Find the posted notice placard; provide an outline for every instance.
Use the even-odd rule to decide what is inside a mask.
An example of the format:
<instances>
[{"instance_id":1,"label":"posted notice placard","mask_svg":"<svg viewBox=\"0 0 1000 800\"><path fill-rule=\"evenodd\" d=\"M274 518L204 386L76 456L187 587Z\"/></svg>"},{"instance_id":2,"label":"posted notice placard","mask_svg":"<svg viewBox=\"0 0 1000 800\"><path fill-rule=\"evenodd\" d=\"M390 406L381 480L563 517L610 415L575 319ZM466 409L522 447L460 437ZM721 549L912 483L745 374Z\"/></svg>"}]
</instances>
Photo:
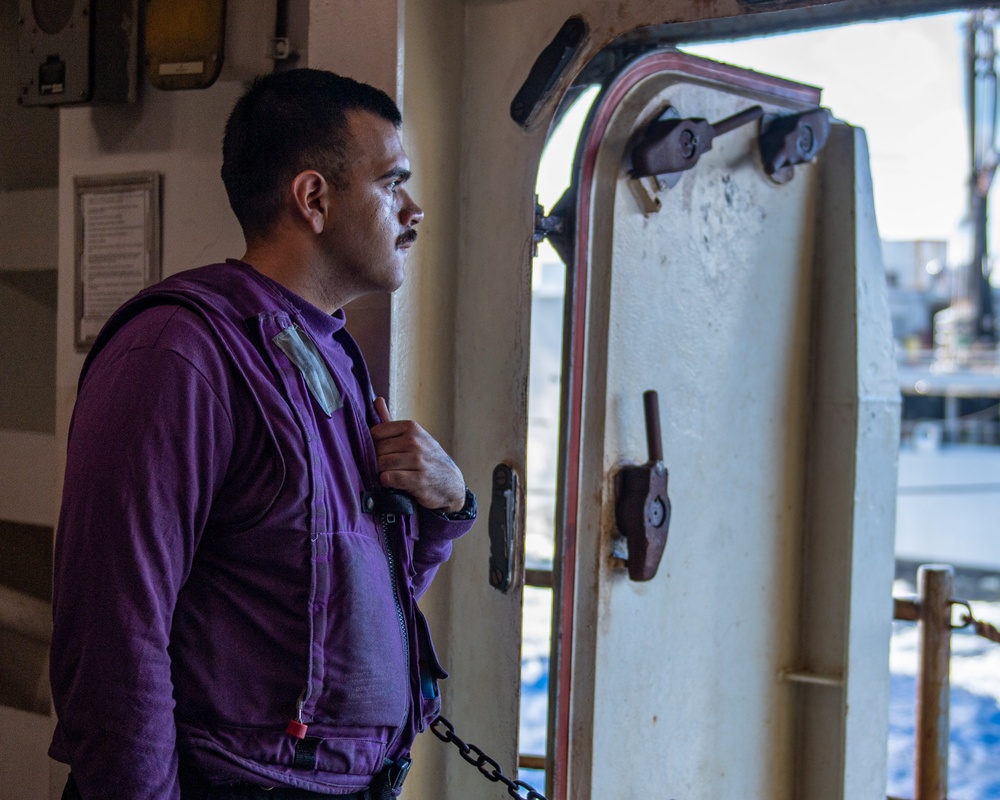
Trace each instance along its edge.
<instances>
[{"instance_id":1,"label":"posted notice placard","mask_svg":"<svg viewBox=\"0 0 1000 800\"><path fill-rule=\"evenodd\" d=\"M112 177L79 177L75 179L76 211L76 348L83 351L90 347L104 324L115 310L143 288L158 280L160 272L159 255L159 175L154 172Z\"/></svg>"}]
</instances>

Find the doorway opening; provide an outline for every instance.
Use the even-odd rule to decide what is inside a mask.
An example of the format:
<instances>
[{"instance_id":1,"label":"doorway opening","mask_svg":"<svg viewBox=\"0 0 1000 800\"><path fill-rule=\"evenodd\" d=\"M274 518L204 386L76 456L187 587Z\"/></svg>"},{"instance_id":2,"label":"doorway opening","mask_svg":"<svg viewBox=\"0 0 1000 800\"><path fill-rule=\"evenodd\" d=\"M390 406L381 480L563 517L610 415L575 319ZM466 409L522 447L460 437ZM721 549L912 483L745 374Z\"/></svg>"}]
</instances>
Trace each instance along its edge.
<instances>
[{"instance_id":1,"label":"doorway opening","mask_svg":"<svg viewBox=\"0 0 1000 800\"><path fill-rule=\"evenodd\" d=\"M519 748L519 775L534 786L546 785L549 797L553 794L553 776L547 768L553 754L548 732L553 730L557 684L551 670L553 647L554 571L557 559L559 474L561 459L561 411L564 400L564 350L567 286L567 265L547 239L538 242L532 264L532 285L525 513L525 582L523 608ZM565 104L565 110L550 133L540 161L536 189L537 204L548 214L570 189L575 155L583 127L600 87L591 86L574 93Z\"/></svg>"},{"instance_id":2,"label":"doorway opening","mask_svg":"<svg viewBox=\"0 0 1000 800\"><path fill-rule=\"evenodd\" d=\"M867 23L758 39L681 46L682 51L824 87L824 103L838 117L867 130L879 222L901 378L911 369L930 368L948 346L956 366L996 372L997 350L972 346L955 314L936 318L970 263L973 238L967 211L971 159L963 71L971 67L964 46L969 14L954 13L889 22ZM533 264L527 479L526 580L522 642L521 773L533 784L551 763L554 702L559 687L549 673L552 655L553 566L558 562L559 507L556 493L562 437L559 426L563 379L563 321L567 276L561 258L543 241ZM908 518L930 519L925 504L944 497L960 503L937 526L954 532L958 513L967 531L996 519L988 504L1000 501L1000 473L981 459L1000 465L1000 448L989 432L998 426L996 402L964 405L941 394L939 412L933 411L935 399L917 375L910 389L916 402L905 403L897 529L897 589L904 591L916 561L941 560L920 535L904 529ZM952 728L952 792L954 797L1000 797L1000 776L985 765L1000 769L1000 751L990 751L1000 739L1000 650L968 640L956 647L954 704L979 727ZM902 796L911 792L915 631L898 623L893 640L888 793ZM541 206L548 214L568 185L581 127L598 91L596 85L572 100L550 135L539 172L538 191ZM965 568L968 589L981 617L1000 623L1000 564L970 563L942 552L942 557ZM962 473L945 466L916 474L906 464L928 455L939 457L978 447L977 461ZM550 165L558 160L563 178L548 178ZM1000 242L1000 228L990 227L989 242ZM548 795L553 797L553 775L544 774ZM934 113L922 113L931 97ZM990 291L996 295L1000 281L992 280ZM987 548L971 546L983 558Z\"/></svg>"}]
</instances>

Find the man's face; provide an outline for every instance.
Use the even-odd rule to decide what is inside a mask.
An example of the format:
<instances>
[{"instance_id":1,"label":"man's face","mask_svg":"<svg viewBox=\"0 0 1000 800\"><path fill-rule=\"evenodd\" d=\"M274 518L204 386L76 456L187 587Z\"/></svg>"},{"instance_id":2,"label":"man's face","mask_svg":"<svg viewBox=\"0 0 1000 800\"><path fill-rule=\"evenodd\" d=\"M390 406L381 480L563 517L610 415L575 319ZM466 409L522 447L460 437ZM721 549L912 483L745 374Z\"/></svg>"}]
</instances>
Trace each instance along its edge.
<instances>
[{"instance_id":1,"label":"man's face","mask_svg":"<svg viewBox=\"0 0 1000 800\"><path fill-rule=\"evenodd\" d=\"M324 252L333 277L349 286L355 296L378 291L395 291L403 281L406 255L417 234L413 227L423 218L423 213L403 187L410 175L410 166L396 127L387 120L367 110L348 111L347 120L350 145L339 188L331 186L331 206L323 237Z\"/></svg>"}]
</instances>

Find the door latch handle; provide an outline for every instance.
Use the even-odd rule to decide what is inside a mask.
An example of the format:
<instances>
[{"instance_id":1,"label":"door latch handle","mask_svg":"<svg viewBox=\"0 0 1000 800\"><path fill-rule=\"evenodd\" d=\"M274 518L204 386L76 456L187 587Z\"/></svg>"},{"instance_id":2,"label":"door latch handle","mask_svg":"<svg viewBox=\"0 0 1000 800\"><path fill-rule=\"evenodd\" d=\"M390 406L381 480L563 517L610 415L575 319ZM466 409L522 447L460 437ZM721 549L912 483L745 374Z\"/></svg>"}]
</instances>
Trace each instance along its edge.
<instances>
[{"instance_id":1,"label":"door latch handle","mask_svg":"<svg viewBox=\"0 0 1000 800\"><path fill-rule=\"evenodd\" d=\"M810 161L816 157L827 141L830 128L830 112L825 108L819 107L803 113L776 117L765 121L759 137L759 148L765 171L775 183L785 183L792 179L795 165Z\"/></svg>"},{"instance_id":2,"label":"door latch handle","mask_svg":"<svg viewBox=\"0 0 1000 800\"><path fill-rule=\"evenodd\" d=\"M642 138L631 149L632 176L638 178L677 173L692 169L703 154L711 150L714 138L757 120L763 116L762 106L753 106L713 124L702 118L679 119L668 113L649 124Z\"/></svg>"},{"instance_id":3,"label":"door latch handle","mask_svg":"<svg viewBox=\"0 0 1000 800\"><path fill-rule=\"evenodd\" d=\"M492 478L492 495L489 513L488 528L490 546L489 581L492 586L502 592L507 592L513 584L515 560L514 535L517 518L518 489L516 472L509 465L501 463L494 468Z\"/></svg>"},{"instance_id":4,"label":"door latch handle","mask_svg":"<svg viewBox=\"0 0 1000 800\"><path fill-rule=\"evenodd\" d=\"M667 491L668 472L663 460L658 398L656 391L646 391L643 395L649 461L643 465L623 466L616 475L616 497L615 518L618 531L625 539L628 547L627 566L630 578L635 581L648 581L655 576L665 548L671 513L671 505Z\"/></svg>"}]
</instances>

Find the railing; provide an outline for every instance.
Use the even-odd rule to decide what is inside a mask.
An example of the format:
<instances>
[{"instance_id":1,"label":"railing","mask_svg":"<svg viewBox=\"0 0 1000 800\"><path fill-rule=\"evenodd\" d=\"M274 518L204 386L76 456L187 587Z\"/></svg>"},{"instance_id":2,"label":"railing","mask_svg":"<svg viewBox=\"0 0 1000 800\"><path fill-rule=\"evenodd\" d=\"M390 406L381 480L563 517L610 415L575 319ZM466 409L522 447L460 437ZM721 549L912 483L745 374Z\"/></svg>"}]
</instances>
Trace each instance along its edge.
<instances>
[{"instance_id":1,"label":"railing","mask_svg":"<svg viewBox=\"0 0 1000 800\"><path fill-rule=\"evenodd\" d=\"M914 800L946 800L948 781L948 753L950 737L950 678L951 634L954 629L973 626L978 635L1000 644L1000 631L991 625L975 618L967 601L953 598L954 574L951 566L923 565L918 570L918 596L914 598L895 598L894 619L917 622L920 636L916 697L915 786ZM953 610L955 606L965 607L959 626L953 623Z\"/></svg>"},{"instance_id":2,"label":"railing","mask_svg":"<svg viewBox=\"0 0 1000 800\"><path fill-rule=\"evenodd\" d=\"M1000 352L996 349L965 349L953 354L946 352L942 349L909 349L905 347L897 346L895 352L897 365L901 366L933 368L938 371L945 372L964 370L985 371L996 371L1000 366Z\"/></svg>"}]
</instances>

